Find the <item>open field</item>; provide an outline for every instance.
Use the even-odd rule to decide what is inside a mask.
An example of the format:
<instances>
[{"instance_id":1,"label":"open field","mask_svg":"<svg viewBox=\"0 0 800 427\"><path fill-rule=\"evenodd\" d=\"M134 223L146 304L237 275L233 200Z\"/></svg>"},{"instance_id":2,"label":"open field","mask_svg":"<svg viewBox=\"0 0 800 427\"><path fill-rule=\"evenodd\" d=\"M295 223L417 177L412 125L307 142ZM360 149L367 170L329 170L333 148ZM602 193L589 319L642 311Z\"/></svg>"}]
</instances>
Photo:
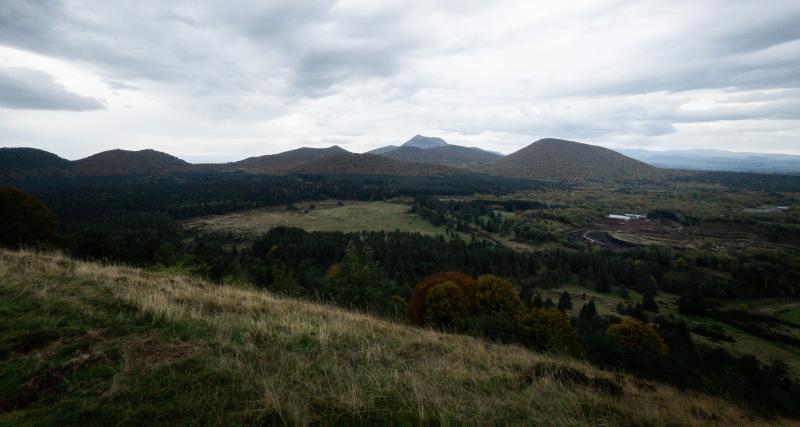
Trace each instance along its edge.
<instances>
[{"instance_id":1,"label":"open field","mask_svg":"<svg viewBox=\"0 0 800 427\"><path fill-rule=\"evenodd\" d=\"M274 207L237 212L223 215L207 216L188 220L184 223L188 228L204 231L230 232L244 234L259 235L271 228L279 226L289 226L302 228L308 231L337 231L346 232L369 231L398 231L416 232L428 235L445 235L445 228L435 227L423 219L409 212L409 206L401 203L393 203L380 201L372 202L346 201L339 207L336 201L329 201L297 203L297 210L288 210L284 207ZM308 208L312 205L316 206L313 210Z\"/></svg>"},{"instance_id":2,"label":"open field","mask_svg":"<svg viewBox=\"0 0 800 427\"><path fill-rule=\"evenodd\" d=\"M394 421L400 423L512 423L565 425L735 425L789 424L789 420L766 420L720 399L597 369L579 360L534 353L517 346L491 344L472 338L412 328L341 309L284 298L253 289L213 284L192 278L123 267L80 262L62 256L0 250L0 425L170 424L242 424L326 422L361 423Z\"/></svg>"}]
</instances>

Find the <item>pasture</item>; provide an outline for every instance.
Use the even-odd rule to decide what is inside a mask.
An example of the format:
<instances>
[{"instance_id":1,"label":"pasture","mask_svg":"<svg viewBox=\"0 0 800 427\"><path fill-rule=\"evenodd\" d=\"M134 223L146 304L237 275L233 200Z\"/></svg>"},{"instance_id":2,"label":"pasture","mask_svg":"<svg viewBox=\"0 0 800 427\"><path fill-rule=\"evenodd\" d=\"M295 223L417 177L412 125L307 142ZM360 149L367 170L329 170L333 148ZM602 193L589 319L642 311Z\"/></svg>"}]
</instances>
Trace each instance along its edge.
<instances>
[{"instance_id":1,"label":"pasture","mask_svg":"<svg viewBox=\"0 0 800 427\"><path fill-rule=\"evenodd\" d=\"M289 209L285 206L256 209L220 215L207 216L189 219L183 223L187 228L203 232L229 232L246 235L259 235L274 227L285 226L302 228L307 231L334 231L347 232L370 231L396 231L415 232L427 235L446 235L446 229L432 225L420 217L411 213L407 204L379 201L372 202L344 201L340 206L335 200L304 202L296 204L295 209Z\"/></svg>"}]
</instances>

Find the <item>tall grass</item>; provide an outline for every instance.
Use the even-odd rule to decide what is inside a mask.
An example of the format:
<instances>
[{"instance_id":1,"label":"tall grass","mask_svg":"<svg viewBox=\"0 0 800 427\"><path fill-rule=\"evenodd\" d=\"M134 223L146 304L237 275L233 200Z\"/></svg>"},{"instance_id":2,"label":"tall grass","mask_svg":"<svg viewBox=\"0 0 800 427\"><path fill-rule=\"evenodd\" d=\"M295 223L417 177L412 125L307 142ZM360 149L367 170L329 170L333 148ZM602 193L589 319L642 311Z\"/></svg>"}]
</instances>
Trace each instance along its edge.
<instances>
[{"instance_id":1,"label":"tall grass","mask_svg":"<svg viewBox=\"0 0 800 427\"><path fill-rule=\"evenodd\" d=\"M681 391L619 373L599 370L579 360L534 353L514 345L497 345L468 337L409 327L338 308L281 297L249 287L215 285L193 278L118 266L76 261L58 254L0 251L0 294L8 304L0 304L0 373L16 379L0 380L0 423L122 423L163 422L223 424L342 422L346 423L378 421L421 422L519 423L557 425L751 425L783 422L760 419L746 410L714 397ZM30 345L19 346L41 328L58 332ZM54 385L42 379L42 372L59 371ZM15 397L27 391L26 400Z\"/></svg>"}]
</instances>

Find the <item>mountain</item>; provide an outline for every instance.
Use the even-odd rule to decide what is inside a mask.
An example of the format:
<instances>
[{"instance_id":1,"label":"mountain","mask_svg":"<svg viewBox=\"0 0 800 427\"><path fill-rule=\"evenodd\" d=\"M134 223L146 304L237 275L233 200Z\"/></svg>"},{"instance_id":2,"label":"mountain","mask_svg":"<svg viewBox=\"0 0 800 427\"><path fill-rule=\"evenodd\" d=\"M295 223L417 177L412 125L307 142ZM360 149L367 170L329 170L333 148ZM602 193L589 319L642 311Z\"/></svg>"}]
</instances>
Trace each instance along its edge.
<instances>
[{"instance_id":1,"label":"mountain","mask_svg":"<svg viewBox=\"0 0 800 427\"><path fill-rule=\"evenodd\" d=\"M433 164L472 169L480 168L484 168L503 158L503 156L476 148L453 145L445 145L424 149L411 146L403 146L391 151L386 152L380 155L395 160Z\"/></svg>"},{"instance_id":2,"label":"mountain","mask_svg":"<svg viewBox=\"0 0 800 427\"><path fill-rule=\"evenodd\" d=\"M20 180L30 177L52 176L62 174L70 167L71 162L47 151L31 148L0 148L0 181Z\"/></svg>"},{"instance_id":3,"label":"mountain","mask_svg":"<svg viewBox=\"0 0 800 427\"><path fill-rule=\"evenodd\" d=\"M720 150L679 150L651 151L640 149L624 149L619 151L628 156L655 166L676 169L765 173L772 174L785 174L800 175L800 156L783 154L756 153L746 152L732 152Z\"/></svg>"},{"instance_id":4,"label":"mountain","mask_svg":"<svg viewBox=\"0 0 800 427\"><path fill-rule=\"evenodd\" d=\"M376 149L366 152L366 154L373 154L378 155L386 153L395 150L399 148L399 146L393 145L387 145L389 146L380 147Z\"/></svg>"},{"instance_id":5,"label":"mountain","mask_svg":"<svg viewBox=\"0 0 800 427\"><path fill-rule=\"evenodd\" d=\"M149 149L134 151L115 149L100 153L72 162L70 169L71 174L83 176L107 176L157 174L190 170L192 165L183 160L165 153Z\"/></svg>"},{"instance_id":6,"label":"mountain","mask_svg":"<svg viewBox=\"0 0 800 427\"><path fill-rule=\"evenodd\" d=\"M466 171L439 165L431 165L394 160L381 156L369 154L347 153L321 158L296 167L286 172L291 173L318 175L385 175L408 176L433 176L458 175L466 173Z\"/></svg>"},{"instance_id":7,"label":"mountain","mask_svg":"<svg viewBox=\"0 0 800 427\"><path fill-rule=\"evenodd\" d=\"M492 173L500 175L523 178L559 180L581 180L604 181L627 179L654 178L661 176L662 172L657 168L614 151L602 147L570 141L549 138L539 140L509 155L498 161L488 169Z\"/></svg>"},{"instance_id":8,"label":"mountain","mask_svg":"<svg viewBox=\"0 0 800 427\"><path fill-rule=\"evenodd\" d=\"M305 147L276 154L252 157L236 162L229 163L219 167L225 169L241 170L249 173L272 174L284 174L304 164L328 157L350 153L339 146L332 146L327 148L309 148Z\"/></svg>"},{"instance_id":9,"label":"mountain","mask_svg":"<svg viewBox=\"0 0 800 427\"><path fill-rule=\"evenodd\" d=\"M444 146L448 145L443 139L436 137L428 137L420 135L417 135L412 138L403 144L402 143L402 147L413 147L425 149Z\"/></svg>"},{"instance_id":10,"label":"mountain","mask_svg":"<svg viewBox=\"0 0 800 427\"><path fill-rule=\"evenodd\" d=\"M440 138L417 135L400 146L390 145L370 151L366 154L374 154L401 161L441 165L461 168L482 169L492 164L504 156L499 154L472 147L467 147L449 144Z\"/></svg>"}]
</instances>

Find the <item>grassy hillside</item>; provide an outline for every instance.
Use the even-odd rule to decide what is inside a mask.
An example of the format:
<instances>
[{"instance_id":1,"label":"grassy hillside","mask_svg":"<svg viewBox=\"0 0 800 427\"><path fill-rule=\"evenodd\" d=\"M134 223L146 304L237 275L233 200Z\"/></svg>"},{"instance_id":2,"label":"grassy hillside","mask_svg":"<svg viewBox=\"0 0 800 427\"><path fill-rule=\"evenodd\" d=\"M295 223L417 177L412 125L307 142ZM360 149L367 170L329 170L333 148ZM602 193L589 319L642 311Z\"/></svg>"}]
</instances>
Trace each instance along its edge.
<instances>
[{"instance_id":1,"label":"grassy hillside","mask_svg":"<svg viewBox=\"0 0 800 427\"><path fill-rule=\"evenodd\" d=\"M217 286L195 279L122 267L80 262L58 255L0 251L0 425L60 424L250 424L270 422L361 422L382 420L443 422L454 421L573 425L623 424L632 425L751 425L766 422L718 399L677 390L624 375L593 369L581 361L536 354L515 346L488 344L472 338L410 328L357 313L284 298L239 286Z\"/></svg>"}]
</instances>

